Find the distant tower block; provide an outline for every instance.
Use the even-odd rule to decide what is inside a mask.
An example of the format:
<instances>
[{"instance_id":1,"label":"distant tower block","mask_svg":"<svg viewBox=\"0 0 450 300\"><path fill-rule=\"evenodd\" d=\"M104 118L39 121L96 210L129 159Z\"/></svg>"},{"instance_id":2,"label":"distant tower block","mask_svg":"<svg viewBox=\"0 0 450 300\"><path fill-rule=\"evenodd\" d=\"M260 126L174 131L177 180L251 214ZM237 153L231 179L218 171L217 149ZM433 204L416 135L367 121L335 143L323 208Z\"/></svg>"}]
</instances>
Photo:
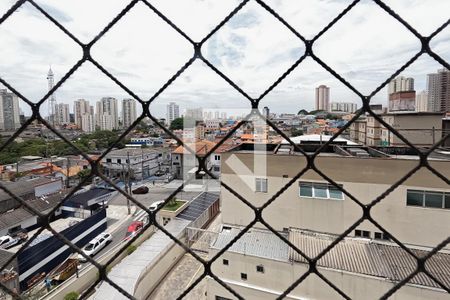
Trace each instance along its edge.
<instances>
[{"instance_id":1,"label":"distant tower block","mask_svg":"<svg viewBox=\"0 0 450 300\"><path fill-rule=\"evenodd\" d=\"M53 93L48 99L49 103L49 120L52 125L53 126L57 124L58 123L56 119L56 99ZM54 86L54 74L50 66L47 76L48 86L48 90L50 91Z\"/></svg>"}]
</instances>

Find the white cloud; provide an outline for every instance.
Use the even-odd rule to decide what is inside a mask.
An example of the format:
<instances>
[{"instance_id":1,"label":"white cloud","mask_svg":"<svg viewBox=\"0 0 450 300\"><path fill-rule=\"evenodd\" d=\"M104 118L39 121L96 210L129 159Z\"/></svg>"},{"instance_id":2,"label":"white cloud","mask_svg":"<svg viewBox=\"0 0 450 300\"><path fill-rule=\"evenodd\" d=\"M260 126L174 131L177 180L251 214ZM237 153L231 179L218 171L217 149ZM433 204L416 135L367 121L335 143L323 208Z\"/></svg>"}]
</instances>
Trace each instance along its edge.
<instances>
[{"instance_id":1,"label":"white cloud","mask_svg":"<svg viewBox=\"0 0 450 300\"><path fill-rule=\"evenodd\" d=\"M369 93L420 49L420 43L400 24L371 1L367 0L360 3L315 43L314 52L364 93ZM268 87L302 55L304 45L291 32L254 1L250 1L243 9L205 43L201 51L214 65L255 98ZM193 54L193 46L142 3L138 3L124 18L93 47L92 54L109 71L141 97L148 100ZM38 101L47 91L46 72L51 64L58 81L82 56L81 48L66 36L30 5L26 4L0 26L0 76L32 101ZM304 62L263 100L262 105L267 105L275 112L289 112L313 108L314 88L321 83L331 86L332 100L359 102L358 98L317 64L309 59ZM239 106L240 101L246 101L223 80L200 63L196 63L161 96L152 106L156 115L164 116L164 101L182 102L184 106L200 104L205 107L247 107L247 102ZM116 0L35 0L83 42L90 42L130 1ZM238 5L241 1L199 0L152 0L152 4L195 41L200 41ZM306 38L311 39L352 1L336 0L265 0L268 4ZM72 103L77 98L87 98L93 103L104 96L129 97L124 90L104 84L104 76L93 66L85 66L56 93L58 101ZM389 5L422 33L428 35L448 19L450 1L427 0L385 0ZM426 74L434 71L441 66L431 59L424 57L403 73L415 77L418 90L425 88ZM450 29L446 29L432 41L432 48L445 59L449 60L449 43ZM0 14L4 13L15 1L3 0L0 4ZM385 102L387 93L383 90L374 98L373 102ZM21 105L25 112L30 113L25 105ZM45 104L41 110L45 116Z\"/></svg>"}]
</instances>

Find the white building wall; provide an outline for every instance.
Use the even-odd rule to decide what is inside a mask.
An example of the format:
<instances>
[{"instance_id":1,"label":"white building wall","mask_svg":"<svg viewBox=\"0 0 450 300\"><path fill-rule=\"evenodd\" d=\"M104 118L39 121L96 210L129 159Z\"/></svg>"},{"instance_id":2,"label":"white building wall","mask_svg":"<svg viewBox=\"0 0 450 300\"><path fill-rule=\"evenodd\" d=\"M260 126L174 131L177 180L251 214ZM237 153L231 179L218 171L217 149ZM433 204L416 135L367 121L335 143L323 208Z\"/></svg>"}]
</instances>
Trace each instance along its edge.
<instances>
[{"instance_id":1,"label":"white building wall","mask_svg":"<svg viewBox=\"0 0 450 300\"><path fill-rule=\"evenodd\" d=\"M424 169L420 169L410 178L392 192L372 209L372 216L398 239L407 244L434 247L448 236L448 229L441 224L450 224L450 211L446 209L437 209L406 206L406 189L450 192L450 188L440 179ZM299 184L297 180L269 206L264 211L263 216L277 231L289 227L293 227L337 234L341 234L362 216L362 209L346 195L344 200L333 200L299 197ZM316 166L364 204L370 203L389 188L395 182L401 179L407 171L418 165L418 160L384 159L369 159L349 157L320 157L316 158ZM255 178L259 175L237 176L231 172L227 162L230 153L222 153L221 180L257 207L262 206L306 165L306 159L299 156L285 155L267 155L268 174L260 176L268 179L268 193L254 192ZM245 226L254 219L254 212L223 187L221 193L223 222ZM450 177L450 162L433 161L429 163L445 177ZM311 170L302 175L301 181L324 182L326 181ZM237 158L253 171L253 154L238 154ZM368 222L363 222L357 229L370 231L372 235L380 230ZM262 157L255 160L266 159ZM264 227L257 224L256 227Z\"/></svg>"},{"instance_id":2,"label":"white building wall","mask_svg":"<svg viewBox=\"0 0 450 300\"><path fill-rule=\"evenodd\" d=\"M212 271L222 280L245 299L275 299L279 296L293 283L309 270L306 264L294 263L261 258L238 253L226 252L212 265ZM394 287L395 283L379 278L319 267L319 272L352 299L378 299L390 289ZM340 295L318 276L311 274L284 299L299 300L305 300L310 299L319 300L342 299ZM448 294L444 291L436 289L406 284L393 295L392 299L399 300L448 299ZM216 296L232 299L237 299L222 286L213 279L208 277L207 288L207 300L216 300ZM264 265L264 274L256 271L256 265ZM229 265L222 265L222 259L228 259ZM241 273L247 274L247 280L241 280ZM212 249L209 254L210 258L218 252Z\"/></svg>"}]
</instances>

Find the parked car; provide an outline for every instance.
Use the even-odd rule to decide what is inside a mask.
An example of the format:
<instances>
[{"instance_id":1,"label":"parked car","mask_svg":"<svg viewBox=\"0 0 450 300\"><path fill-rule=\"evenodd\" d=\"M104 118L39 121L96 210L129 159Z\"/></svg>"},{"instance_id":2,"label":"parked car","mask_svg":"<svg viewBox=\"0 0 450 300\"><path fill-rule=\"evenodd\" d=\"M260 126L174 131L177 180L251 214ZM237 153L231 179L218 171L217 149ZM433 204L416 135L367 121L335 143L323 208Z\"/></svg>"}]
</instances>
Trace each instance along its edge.
<instances>
[{"instance_id":1,"label":"parked car","mask_svg":"<svg viewBox=\"0 0 450 300\"><path fill-rule=\"evenodd\" d=\"M82 249L84 254L88 256L93 256L99 252L102 249L110 242L112 241L112 237L110 233L103 232L92 240ZM77 258L81 261L86 261L86 258L79 254Z\"/></svg>"},{"instance_id":2,"label":"parked car","mask_svg":"<svg viewBox=\"0 0 450 300\"><path fill-rule=\"evenodd\" d=\"M149 192L149 188L146 186L141 186L137 188L132 191L133 194L147 194Z\"/></svg>"},{"instance_id":3,"label":"parked car","mask_svg":"<svg viewBox=\"0 0 450 300\"><path fill-rule=\"evenodd\" d=\"M166 173L165 172L161 170L157 170L154 175L160 177L158 176L162 176Z\"/></svg>"},{"instance_id":4,"label":"parked car","mask_svg":"<svg viewBox=\"0 0 450 300\"><path fill-rule=\"evenodd\" d=\"M133 221L129 226L126 233L125 240L133 238L133 237L143 229L144 223L141 221Z\"/></svg>"},{"instance_id":5,"label":"parked car","mask_svg":"<svg viewBox=\"0 0 450 300\"><path fill-rule=\"evenodd\" d=\"M20 232L16 234L18 235L13 236L7 235L0 237L0 248L3 249L7 249L12 247L18 244L22 243L28 239L28 237L27 233L24 232Z\"/></svg>"},{"instance_id":6,"label":"parked car","mask_svg":"<svg viewBox=\"0 0 450 300\"><path fill-rule=\"evenodd\" d=\"M155 201L157 202L152 203L149 208L150 211L154 211L159 207L163 205L164 205L164 201Z\"/></svg>"}]
</instances>

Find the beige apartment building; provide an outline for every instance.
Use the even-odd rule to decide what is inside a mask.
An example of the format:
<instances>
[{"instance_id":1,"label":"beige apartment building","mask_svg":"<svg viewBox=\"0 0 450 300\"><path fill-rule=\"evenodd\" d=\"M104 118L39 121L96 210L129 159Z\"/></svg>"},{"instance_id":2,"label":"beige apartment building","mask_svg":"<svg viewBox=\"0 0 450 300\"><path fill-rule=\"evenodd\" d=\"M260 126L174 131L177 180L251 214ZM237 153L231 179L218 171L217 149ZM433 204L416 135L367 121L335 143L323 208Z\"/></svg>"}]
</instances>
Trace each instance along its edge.
<instances>
[{"instance_id":1,"label":"beige apartment building","mask_svg":"<svg viewBox=\"0 0 450 300\"><path fill-rule=\"evenodd\" d=\"M382 116L383 120L397 130L409 141L416 146L432 146L442 138L442 122L443 114L441 113L425 112L414 112L416 113L386 114ZM382 125L381 132L381 141L382 145L395 146L404 146L405 144L398 136L393 134Z\"/></svg>"},{"instance_id":2,"label":"beige apartment building","mask_svg":"<svg viewBox=\"0 0 450 300\"><path fill-rule=\"evenodd\" d=\"M379 115L383 120L399 132L413 144L420 147L431 146L440 140L444 134L442 132L443 114L430 112L405 112L403 113L386 113ZM397 135L395 135L372 116L369 115L364 118L359 119L350 125L349 131L350 139L353 141L366 146L407 146Z\"/></svg>"},{"instance_id":3,"label":"beige apartment building","mask_svg":"<svg viewBox=\"0 0 450 300\"><path fill-rule=\"evenodd\" d=\"M368 115L366 118L366 145L369 146L377 146L380 144L381 134L381 125L379 121L377 120L372 116Z\"/></svg>"},{"instance_id":4,"label":"beige apartment building","mask_svg":"<svg viewBox=\"0 0 450 300\"><path fill-rule=\"evenodd\" d=\"M398 239L407 244L433 247L449 236L449 227L441 224L450 224L450 188L446 183L426 169L422 168L390 193L371 210L372 216ZM362 208L346 195L335 189L323 178L313 170L308 170L263 211L263 215L277 231L292 227L306 229L335 234L340 234L355 222L362 216ZM369 204L420 163L418 157L413 155L389 155L362 147L346 146L334 146L334 149L343 149L339 153L332 149L316 157L315 164L318 169L340 185L363 204ZM241 147L233 151L222 153L221 180L254 205L261 206L304 168L307 164L306 158L299 153L289 154L283 151L278 154L274 150L256 154ZM222 188L222 201L223 223L240 225L244 226L254 220L254 213L250 208L226 189ZM439 195L442 199L441 207L432 207L409 205L408 201L411 193L416 191ZM446 178L450 178L450 157L446 160L430 158L430 165ZM381 231L368 221L357 226L356 230L368 231L370 239ZM254 170L254 163L264 161L267 170L257 167L255 171L264 173L242 175L240 164L245 165L248 170ZM306 194L300 194L302 185ZM241 174L236 176L234 164L237 170Z\"/></svg>"},{"instance_id":5,"label":"beige apartment building","mask_svg":"<svg viewBox=\"0 0 450 300\"><path fill-rule=\"evenodd\" d=\"M350 140L357 143L361 144L365 144L366 142L366 119L364 118L359 118L352 123L349 128Z\"/></svg>"},{"instance_id":6,"label":"beige apartment building","mask_svg":"<svg viewBox=\"0 0 450 300\"><path fill-rule=\"evenodd\" d=\"M415 262L391 239L391 234L414 251L426 252L448 238L450 221L450 186L427 169L421 168L372 208L371 215L390 235L385 233L371 222L364 221L356 226L341 244L317 263L320 272L353 299L377 299L415 268ZM253 152L250 145L243 145L233 151L222 154L222 181L233 189L253 205L260 207L289 182L290 186L262 212L262 217L273 227L308 255L314 256L318 254L317 249L323 249L364 215L362 208L349 197L330 184L315 171L309 170L294 182L290 182L307 164L306 157L296 152L279 151L279 146L269 145L267 151ZM261 223L257 223L213 265L213 271L225 282L247 299L274 299L307 270L309 265ZM419 158L404 151L391 155L366 147L333 145L317 156L315 164L319 170L328 176L364 205L376 199L407 173L419 164ZM221 192L223 229L211 246L211 257L238 233L239 227L245 226L254 220L255 214L247 205L223 187ZM432 281L417 277L395 293L394 299L448 299L449 295ZM339 295L316 275L312 275L293 291L287 299L340 299ZM450 287L450 244L439 254L437 266L434 270ZM436 154L435 158L430 158L430 165L446 178L450 178L450 157ZM236 299L211 278L208 283L208 299ZM310 145L306 147L305 152L315 151ZM260 168L263 161L266 167Z\"/></svg>"},{"instance_id":7,"label":"beige apartment building","mask_svg":"<svg viewBox=\"0 0 450 300\"><path fill-rule=\"evenodd\" d=\"M254 229L246 233L212 265L212 271L225 283L245 299L276 299L304 274L310 269L305 258L292 249L282 240L268 230ZM316 263L318 272L352 299L379 299L396 284L415 270L416 264L413 258L399 247L380 242L357 238L345 238ZM395 293L390 299L403 300L448 299L449 295L423 273L414 278ZM343 298L323 280L312 273L283 299L300 300L326 300ZM336 238L336 236L305 231L291 228L287 231L279 233L310 257L315 257ZM428 271L448 285L449 273L447 268L450 263L450 254L439 253L431 258ZM225 228L211 246L210 258L215 255L240 232L240 228L229 226ZM208 278L207 295L209 300L219 300L238 299L212 278ZM425 255L427 251L413 250L417 255Z\"/></svg>"}]
</instances>

